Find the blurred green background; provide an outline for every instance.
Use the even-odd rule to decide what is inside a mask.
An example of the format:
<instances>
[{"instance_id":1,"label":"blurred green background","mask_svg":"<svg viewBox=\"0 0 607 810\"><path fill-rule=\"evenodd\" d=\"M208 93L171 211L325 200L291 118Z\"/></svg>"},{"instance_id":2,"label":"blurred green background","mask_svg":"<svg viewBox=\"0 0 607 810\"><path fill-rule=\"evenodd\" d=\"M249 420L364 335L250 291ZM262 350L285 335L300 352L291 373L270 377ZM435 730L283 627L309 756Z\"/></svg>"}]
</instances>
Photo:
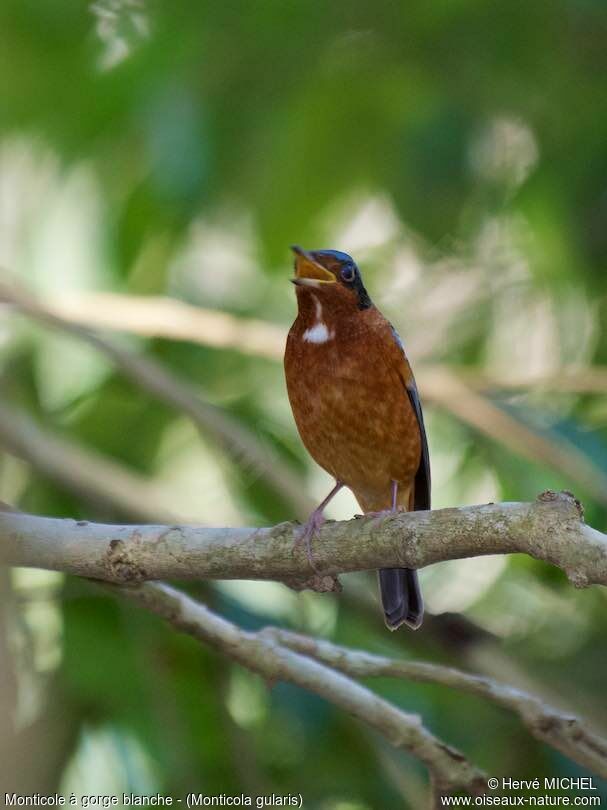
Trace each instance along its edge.
<instances>
[{"instance_id":1,"label":"blurred green background","mask_svg":"<svg viewBox=\"0 0 607 810\"><path fill-rule=\"evenodd\" d=\"M230 448L213 426L199 432L187 415L120 373L102 352L4 306L0 313L0 355L2 372L0 498L33 513L110 521L181 519L219 525L263 525L300 516L331 487L330 479L305 456L290 415L280 361L284 338L295 312L288 244L343 249L356 257L371 295L403 335L424 400L431 451L434 506L533 498L545 488L568 488L584 501L588 523L605 531L607 503L607 72L607 10L604 0L368 2L191 2L3 0L0 6L0 263L3 283L22 284L63 317L110 331L121 347L167 366L240 430ZM213 793L303 792L307 807L335 810L423 806L425 774L416 763L322 701L285 684L273 687L85 582L39 571L0 571L0 784L15 791ZM429 616L421 632L389 634L383 627L371 575L344 577L344 595L297 594L276 583L233 582L189 586L216 609L248 629L276 623L379 652L438 661L501 677L606 725L607 604L600 588L575 591L560 572L523 556L456 561L421 572ZM486 703L434 686L380 681L372 685L493 774L522 778L584 775L579 767L530 738L513 717ZM342 494L328 512L337 519L358 511L350 494ZM175 311L167 297L197 308Z\"/></svg>"}]
</instances>

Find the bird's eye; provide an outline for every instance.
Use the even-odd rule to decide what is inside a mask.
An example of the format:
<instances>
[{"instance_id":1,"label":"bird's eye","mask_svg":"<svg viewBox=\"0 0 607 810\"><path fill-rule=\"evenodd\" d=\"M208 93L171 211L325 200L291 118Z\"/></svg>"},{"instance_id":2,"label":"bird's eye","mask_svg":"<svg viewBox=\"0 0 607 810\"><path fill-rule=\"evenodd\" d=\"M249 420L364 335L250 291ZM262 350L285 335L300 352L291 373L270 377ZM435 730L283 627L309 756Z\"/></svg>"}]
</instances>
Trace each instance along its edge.
<instances>
[{"instance_id":1,"label":"bird's eye","mask_svg":"<svg viewBox=\"0 0 607 810\"><path fill-rule=\"evenodd\" d=\"M342 267L340 275L342 280L347 283L354 281L355 275L355 269L352 264L348 264Z\"/></svg>"}]
</instances>

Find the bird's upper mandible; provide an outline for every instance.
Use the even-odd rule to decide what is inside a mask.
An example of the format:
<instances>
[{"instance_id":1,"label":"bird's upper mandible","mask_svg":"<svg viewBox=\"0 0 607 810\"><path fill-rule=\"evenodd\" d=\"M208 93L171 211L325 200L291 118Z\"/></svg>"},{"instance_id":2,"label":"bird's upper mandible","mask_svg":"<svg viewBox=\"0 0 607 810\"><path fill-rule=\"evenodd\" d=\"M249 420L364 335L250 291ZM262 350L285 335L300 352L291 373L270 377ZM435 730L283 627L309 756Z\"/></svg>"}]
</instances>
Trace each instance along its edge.
<instances>
[{"instance_id":1,"label":"bird's upper mandible","mask_svg":"<svg viewBox=\"0 0 607 810\"><path fill-rule=\"evenodd\" d=\"M295 256L295 277L291 280L300 290L313 291L331 307L338 309L356 309L363 310L371 307L372 303L365 288L358 268L352 257L345 253L335 250L321 250L307 251L298 246L291 246Z\"/></svg>"}]
</instances>

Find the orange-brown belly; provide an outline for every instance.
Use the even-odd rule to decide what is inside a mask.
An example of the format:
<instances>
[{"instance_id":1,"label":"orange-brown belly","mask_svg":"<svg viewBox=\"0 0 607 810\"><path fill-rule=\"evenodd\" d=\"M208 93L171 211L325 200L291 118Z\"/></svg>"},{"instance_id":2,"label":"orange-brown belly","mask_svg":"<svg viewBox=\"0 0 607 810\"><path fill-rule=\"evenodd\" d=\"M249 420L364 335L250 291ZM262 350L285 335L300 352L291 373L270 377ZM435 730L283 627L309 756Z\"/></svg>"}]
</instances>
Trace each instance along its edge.
<instances>
[{"instance_id":1,"label":"orange-brown belly","mask_svg":"<svg viewBox=\"0 0 607 810\"><path fill-rule=\"evenodd\" d=\"M350 487L365 510L387 508L390 504L391 481L401 484L401 505L408 506L408 491L419 465L421 448L417 422L402 381L396 372L392 372L372 350L339 351L334 346L294 345L290 340L285 358L289 399L302 441L312 456L327 472Z\"/></svg>"}]
</instances>

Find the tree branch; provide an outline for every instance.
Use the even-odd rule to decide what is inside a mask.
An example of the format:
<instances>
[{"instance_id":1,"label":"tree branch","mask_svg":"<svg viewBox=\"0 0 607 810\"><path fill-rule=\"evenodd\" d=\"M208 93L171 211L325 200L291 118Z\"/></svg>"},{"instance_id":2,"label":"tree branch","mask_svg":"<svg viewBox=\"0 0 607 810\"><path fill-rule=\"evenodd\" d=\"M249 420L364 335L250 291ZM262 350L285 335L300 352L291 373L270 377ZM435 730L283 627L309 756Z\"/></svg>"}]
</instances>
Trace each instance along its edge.
<instances>
[{"instance_id":1,"label":"tree branch","mask_svg":"<svg viewBox=\"0 0 607 810\"><path fill-rule=\"evenodd\" d=\"M194 388L149 358L126 351L81 323L68 306L66 313L61 307L44 305L15 285L0 283L0 298L28 317L84 340L102 352L131 380L152 395L187 414L202 431L211 434L235 461L260 472L275 491L291 503L298 518L311 512L312 506L301 490L297 478L269 447L263 445L238 422L199 397ZM501 408L466 381L466 377L445 366L436 365L419 368L416 376L425 401L436 404L459 420L528 459L541 461L569 477L600 503L607 504L607 476L590 458L569 441L550 439ZM161 320L167 320L166 309L183 314L183 329L167 336L185 336L186 327L194 331L193 339L201 338L200 329L208 336L216 325L220 338L205 340L212 345L234 347L244 335L263 347L264 356L277 358L282 355L284 343L279 328L257 321L243 321L241 325L230 315L203 310L198 318L194 317L195 307L166 299L150 303L137 299L133 310L139 313L135 319L139 324L153 322L162 313ZM116 316L101 315L112 299L101 296L97 315L90 322L116 326ZM123 295L121 301L125 325L129 320Z\"/></svg>"},{"instance_id":2,"label":"tree branch","mask_svg":"<svg viewBox=\"0 0 607 810\"><path fill-rule=\"evenodd\" d=\"M454 668L423 662L393 659L339 646L327 641L276 628L270 627L261 632L295 651L310 656L352 677L393 677L409 680L439 684L482 697L517 714L534 737L555 748L590 771L607 779L607 741L587 729L578 717L564 713L545 703L535 696L489 678L468 673Z\"/></svg>"},{"instance_id":3,"label":"tree branch","mask_svg":"<svg viewBox=\"0 0 607 810\"><path fill-rule=\"evenodd\" d=\"M115 330L144 336L186 341L214 348L235 350L245 354L282 362L286 326L272 322L233 315L222 311L200 307L175 298L149 295L143 296L112 292L86 292L78 291L51 298L46 304L48 311L65 320L91 327ZM527 371L511 370L506 373L487 372L467 367L441 366L432 362L416 367L416 376L419 386L423 391L426 375L445 370L463 380L469 387L481 392L488 389L523 390L530 388L547 392L572 393L604 393L607 389L607 368L603 366L564 365L557 372L539 374Z\"/></svg>"},{"instance_id":4,"label":"tree branch","mask_svg":"<svg viewBox=\"0 0 607 810\"><path fill-rule=\"evenodd\" d=\"M385 519L363 518L325 524L320 533L315 552L317 566L328 572L326 577L311 576L304 551L293 544L297 525L289 523L266 529L222 529L170 526L108 526L0 511L1 556L5 563L54 569L120 583L165 577L278 579L298 587L326 589L337 573L396 565L419 568L437 561L481 554L523 552L559 565L576 585L607 584L607 537L584 524L580 505L570 494L546 492L533 503L509 503L412 513L399 513ZM455 790L479 791L483 785L483 774L424 728L418 718L404 713L345 676L387 675L430 681L471 692L518 713L532 734L600 775L607 775L607 742L584 728L577 718L564 715L533 696L494 681L445 667L393 660L346 649L278 629L248 634L166 585L147 584L120 588L109 586L268 679L285 679L327 698L423 761L429 769L436 795Z\"/></svg>"},{"instance_id":5,"label":"tree branch","mask_svg":"<svg viewBox=\"0 0 607 810\"><path fill-rule=\"evenodd\" d=\"M370 690L322 663L292 650L266 635L244 631L186 595L165 584L148 584L119 588L112 586L113 590L168 621L171 625L219 651L233 660L262 676L271 684L277 681L289 681L328 700L384 736L393 746L405 750L424 763L430 772L432 782L441 794L461 790L471 793L478 793L486 787L486 777L458 751L445 744L424 727L419 716L404 712L378 696Z\"/></svg>"},{"instance_id":6,"label":"tree branch","mask_svg":"<svg viewBox=\"0 0 607 810\"><path fill-rule=\"evenodd\" d=\"M325 576L313 576L303 548L294 543L298 530L297 524L285 523L269 528L213 528L184 526L106 525L6 513L0 514L0 554L8 564L44 568L119 583L169 578L184 579L254 579L283 581L296 588L334 589L334 578L340 573L397 566L420 568L443 560L502 553L525 553L560 567L577 588L595 584L607 585L607 536L583 524L581 506L570 493L545 492L533 503L506 503L397 514L381 519L366 517L324 524L314 543L315 563Z\"/></svg>"},{"instance_id":7,"label":"tree branch","mask_svg":"<svg viewBox=\"0 0 607 810\"><path fill-rule=\"evenodd\" d=\"M183 340L214 348L235 350L244 354L276 360L282 360L286 335L286 327L261 320L232 315L226 312L196 306L168 296L146 296L108 292L78 292L61 295L51 299L46 306L48 311L63 320L91 327L128 332L147 337L158 337L175 340Z\"/></svg>"},{"instance_id":8,"label":"tree branch","mask_svg":"<svg viewBox=\"0 0 607 810\"><path fill-rule=\"evenodd\" d=\"M479 432L502 444L522 457L532 461L544 463L580 486L598 502L607 505L607 476L601 467L572 442L562 438L548 437L524 422L514 414L501 408L489 397L471 387L464 378L445 366L422 369L422 375L416 372L416 378L425 401L432 403Z\"/></svg>"}]
</instances>

